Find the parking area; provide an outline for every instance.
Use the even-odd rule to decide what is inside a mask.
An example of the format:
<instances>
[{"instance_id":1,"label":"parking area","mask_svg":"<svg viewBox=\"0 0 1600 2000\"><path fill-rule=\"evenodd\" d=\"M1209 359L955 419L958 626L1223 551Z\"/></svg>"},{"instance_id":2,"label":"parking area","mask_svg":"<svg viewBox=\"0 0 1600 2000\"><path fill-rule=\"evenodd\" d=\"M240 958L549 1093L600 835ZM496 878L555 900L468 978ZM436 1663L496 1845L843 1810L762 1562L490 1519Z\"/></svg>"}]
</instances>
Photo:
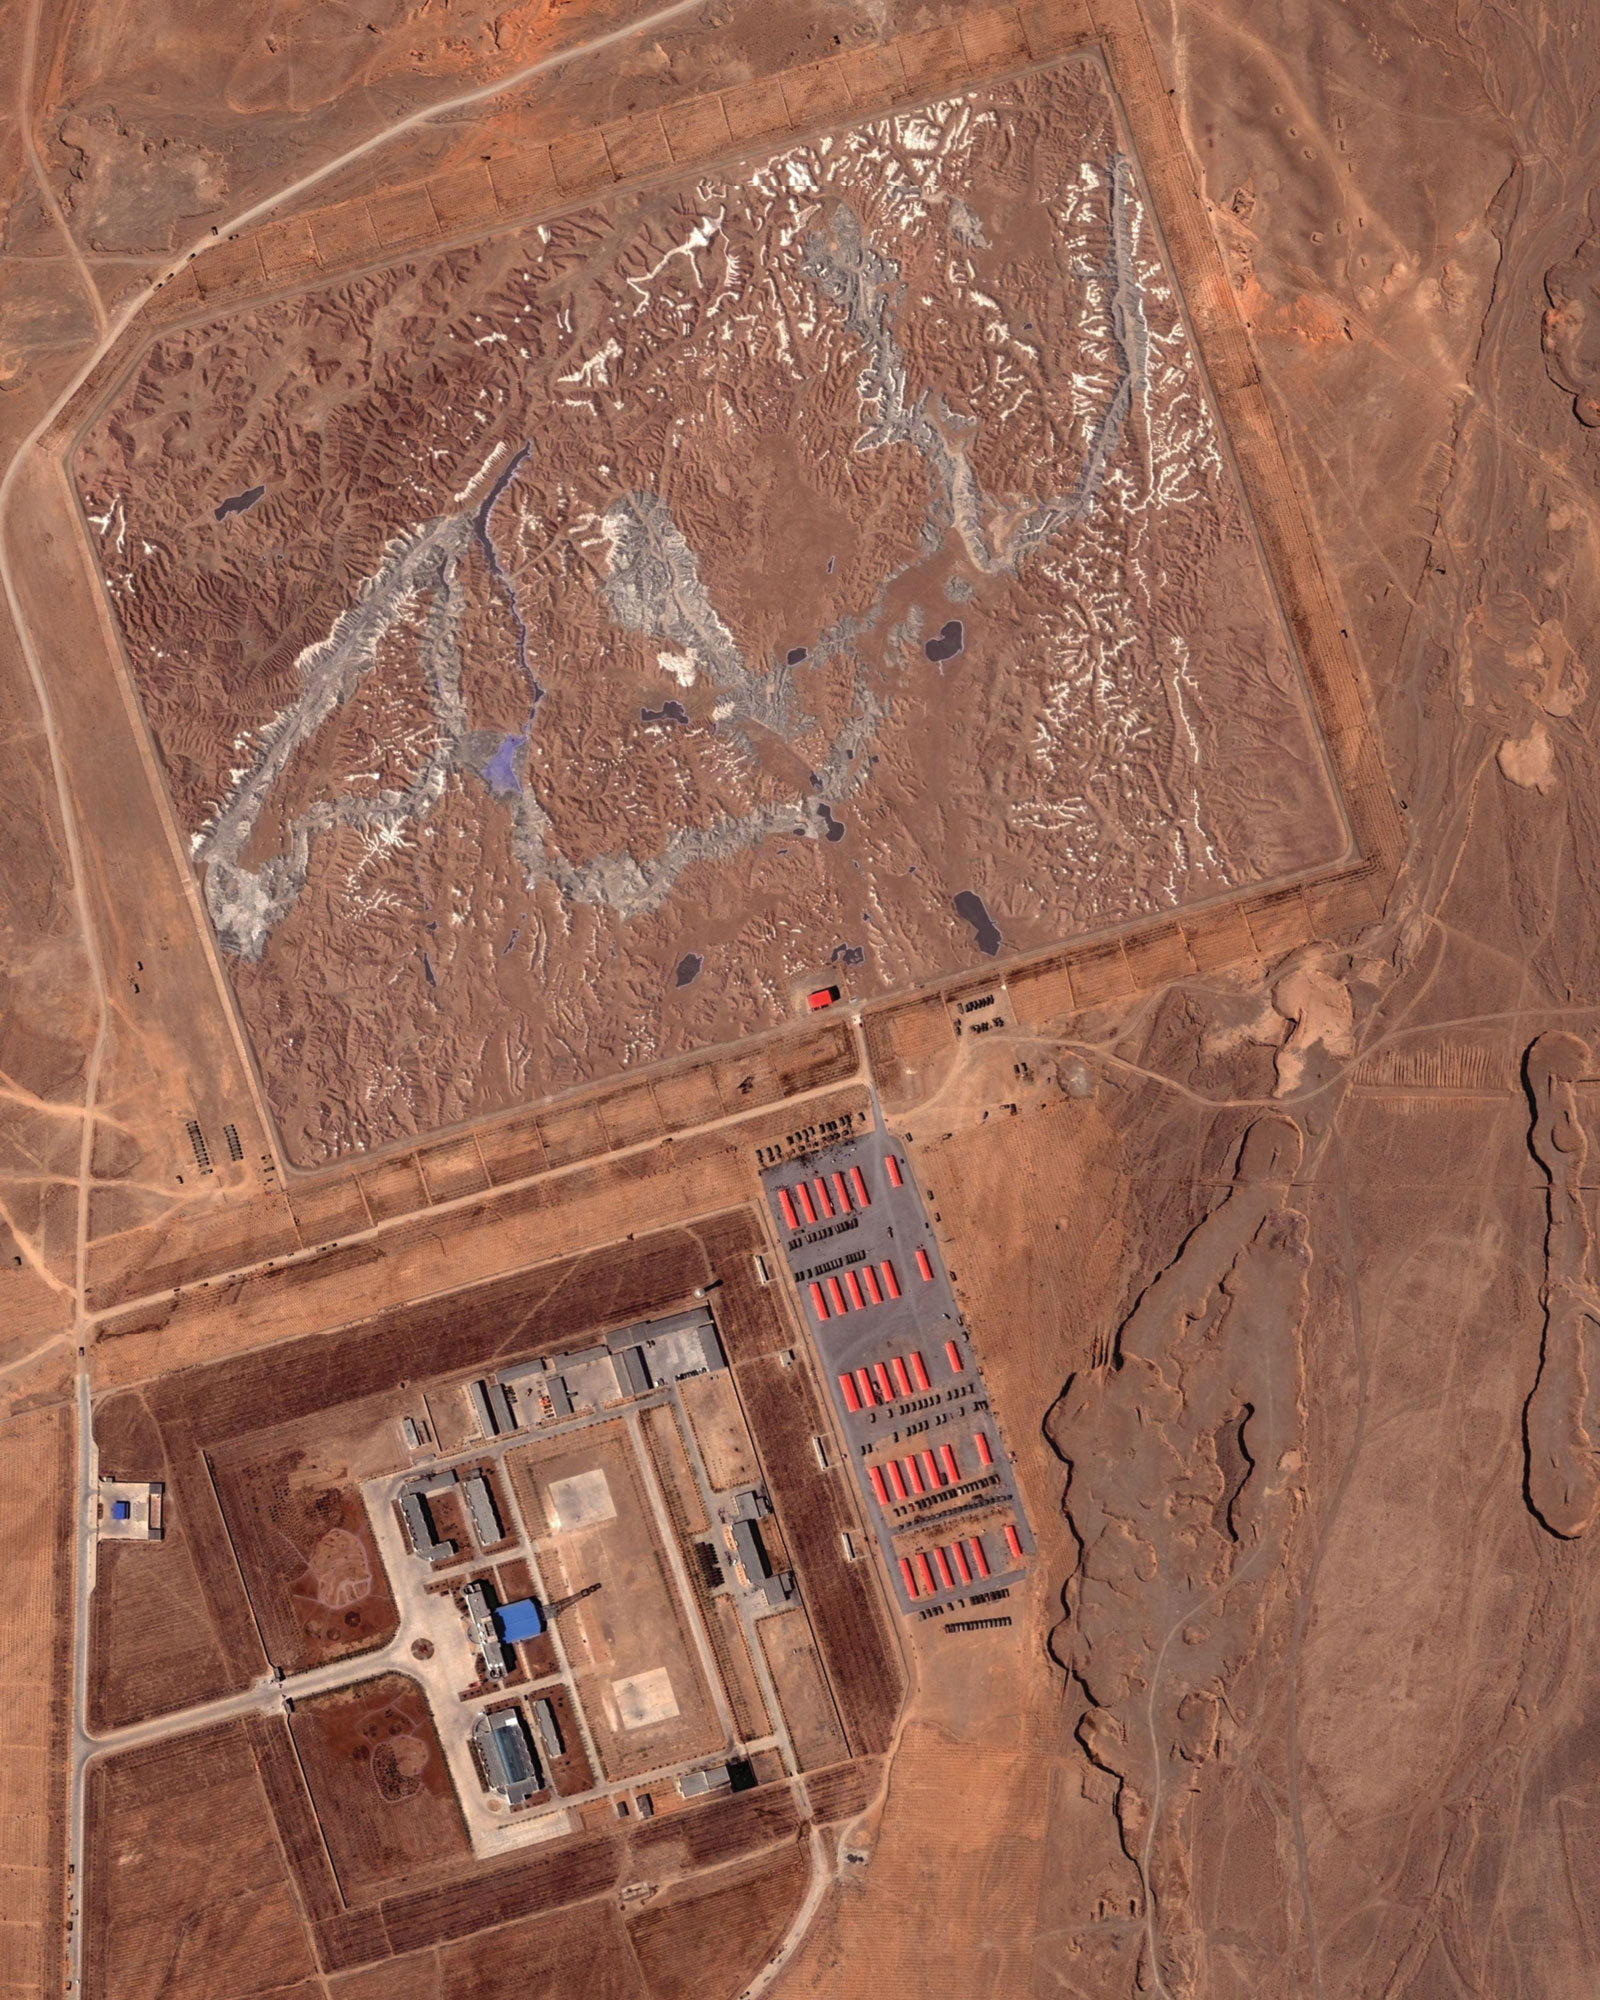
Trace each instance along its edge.
<instances>
[{"instance_id":1,"label":"parking area","mask_svg":"<svg viewBox=\"0 0 1600 2000\"><path fill-rule=\"evenodd\" d=\"M870 1134L764 1170L763 1181L807 1326L903 1613L935 1616L998 1592L1024 1567L1035 1546L969 1333L964 1325L924 1205L902 1149L880 1134Z\"/></svg>"}]
</instances>

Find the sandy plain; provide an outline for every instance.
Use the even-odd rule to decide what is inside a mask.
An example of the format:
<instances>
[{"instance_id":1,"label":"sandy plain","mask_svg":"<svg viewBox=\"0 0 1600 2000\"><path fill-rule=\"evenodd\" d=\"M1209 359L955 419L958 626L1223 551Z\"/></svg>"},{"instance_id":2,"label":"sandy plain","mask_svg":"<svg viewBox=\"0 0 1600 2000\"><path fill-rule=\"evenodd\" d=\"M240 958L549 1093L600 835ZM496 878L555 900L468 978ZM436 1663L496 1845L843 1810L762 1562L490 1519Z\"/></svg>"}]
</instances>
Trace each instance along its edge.
<instances>
[{"instance_id":1,"label":"sandy plain","mask_svg":"<svg viewBox=\"0 0 1600 2000\"><path fill-rule=\"evenodd\" d=\"M1587 1345L1585 1217L1593 1202L1597 957L1589 783L1595 508L1593 227L1572 192L1593 180L1591 53L1570 12L1310 5L1147 14L1179 136L1162 156L1203 192L1270 419L1290 454L1375 705L1405 846L1386 906L1312 915L1291 943L1250 932L1225 960L1132 964L1107 988L1034 990L1005 1033L958 1043L936 1011L888 1024L869 1046L893 1118L908 1127L1038 1520L1064 1501L1096 1555L1081 1566L1063 1517L1051 1574L1006 1651L919 1681L886 1801L777 1990L846 1994L954 1980L972 1993L1582 1995L1594 1987L1589 1722L1596 1595L1585 1497L1591 1423L1570 1383ZM99 890L98 789L52 782L57 733L7 630L0 660L20 727L0 748L22 840L6 843L8 1218L17 1248L6 1401L71 1415L75 1346L94 1382L135 1381L181 1357L345 1319L362 1272L315 1255L252 1157L231 1190L175 1191L198 1075L218 1046L247 1067L203 979L177 978L160 1004L195 1016L189 1036L147 1026L94 948L119 928ZM1209 1258L1254 1199L1238 1169L1249 1128L1286 1115L1300 1133L1300 1164L1272 1186L1270 1237L1247 1244L1241 1310L1266 1269L1294 1428L1286 1513L1242 1543L1238 1393L1203 1376L1163 1301L1197 1301L1204 1325L1225 1325L1233 1279L1185 1246L1210 1217ZM68 382L132 271L93 247L71 255L9 126L6 437L16 440ZM465 1261L511 1269L528 1237L627 1232L627 1157L571 1175L572 1203L436 1206L421 1225L376 1217L350 1183L365 1270L403 1292ZM482 1937L421 1946L381 1971L322 1975L279 1947L274 1884L229 1877L262 1914L253 1965L216 1958L238 1991L267 1976L286 1994L492 1992L498 1955ZM680 1932L603 1894L574 1914L520 1916L508 1931L558 1992L564 1954L582 1950L598 1991L669 1990ZM1103 1518L1129 1503L1093 1450L1133 1412L1166 1441L1131 1493L1140 1519L1167 1521L1122 1611ZM84 1250L92 1193L121 1168L159 1227L126 1232L104 1296L90 1303ZM70 107L56 17L16 4L25 92L53 115ZM1198 1576L1223 1586L1198 1653L1204 1685L1168 1677L1159 1641ZM642 1181L657 1212L708 1213L709 1156ZM953 1754L987 1780L981 1821L944 1812ZM1115 1740L1144 1679L1158 1726L1150 1755ZM907 1890L939 1889L939 1934L906 1921ZM130 1885L140 1909L169 1909L169 1872ZM93 602L48 570L64 622ZM71 663L53 657L43 684L71 706ZM20 1548L43 1551L55 1525L28 1512ZM326 145L334 111L293 134L295 147ZM129 61L105 33L112 96ZM206 1123L239 1122L249 1085ZM168 1840L199 1838L163 1805Z\"/></svg>"}]
</instances>

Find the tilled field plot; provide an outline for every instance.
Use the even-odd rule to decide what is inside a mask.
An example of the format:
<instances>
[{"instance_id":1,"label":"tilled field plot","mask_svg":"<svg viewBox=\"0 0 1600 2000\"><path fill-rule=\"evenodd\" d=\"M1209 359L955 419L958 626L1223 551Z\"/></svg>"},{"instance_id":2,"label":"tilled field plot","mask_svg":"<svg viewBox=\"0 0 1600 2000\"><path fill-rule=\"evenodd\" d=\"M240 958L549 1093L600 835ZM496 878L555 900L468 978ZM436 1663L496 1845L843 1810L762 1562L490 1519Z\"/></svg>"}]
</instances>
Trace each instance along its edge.
<instances>
[{"instance_id":1,"label":"tilled field plot","mask_svg":"<svg viewBox=\"0 0 1600 2000\"><path fill-rule=\"evenodd\" d=\"M834 962L864 995L1335 860L1348 844L1307 703L1101 68L1082 59L789 147L743 171L638 194L473 248L164 337L80 452L79 482L176 807L287 1146L308 1163L783 1021L799 974Z\"/></svg>"},{"instance_id":2,"label":"tilled field plot","mask_svg":"<svg viewBox=\"0 0 1600 2000\"><path fill-rule=\"evenodd\" d=\"M409 1676L390 1674L296 1704L290 1725L344 1900L355 1903L399 1880L470 1859L471 1849L453 1785L423 1691Z\"/></svg>"},{"instance_id":3,"label":"tilled field plot","mask_svg":"<svg viewBox=\"0 0 1600 2000\"><path fill-rule=\"evenodd\" d=\"M295 1447L260 1457L219 1463L215 1472L218 1494L270 1659L287 1671L297 1671L383 1644L398 1628L398 1614L359 1491L319 1477L297 1478L305 1452Z\"/></svg>"},{"instance_id":4,"label":"tilled field plot","mask_svg":"<svg viewBox=\"0 0 1600 2000\"><path fill-rule=\"evenodd\" d=\"M89 1840L83 1903L89 1932L84 1965L85 2000L214 2000L221 1995L245 1997L285 1989L314 1970L244 1724L235 1723L126 1753L93 1766L88 1791Z\"/></svg>"}]
</instances>

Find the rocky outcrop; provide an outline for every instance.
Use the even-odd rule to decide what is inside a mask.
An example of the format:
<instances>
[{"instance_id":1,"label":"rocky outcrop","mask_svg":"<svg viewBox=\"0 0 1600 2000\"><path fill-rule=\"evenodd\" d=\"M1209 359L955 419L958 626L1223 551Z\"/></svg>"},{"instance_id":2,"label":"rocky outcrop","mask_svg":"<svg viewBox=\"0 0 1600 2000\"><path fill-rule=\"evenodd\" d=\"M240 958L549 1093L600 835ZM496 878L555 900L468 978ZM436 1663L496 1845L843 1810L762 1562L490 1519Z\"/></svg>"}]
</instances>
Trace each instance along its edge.
<instances>
[{"instance_id":1,"label":"rocky outcrop","mask_svg":"<svg viewBox=\"0 0 1600 2000\"><path fill-rule=\"evenodd\" d=\"M1533 1111L1530 1146L1549 1179L1543 1300L1545 1318L1539 1373L1525 1410L1526 1494L1532 1512L1551 1533L1568 1538L1584 1534L1600 1508L1600 1461L1594 1441L1600 1422L1594 1388L1597 1337L1600 1333L1600 1294L1593 1279L1593 1239L1582 1190L1588 1143L1575 1106L1575 1084L1592 1066L1588 1045L1568 1033L1548 1033L1533 1042L1525 1057L1525 1080Z\"/></svg>"},{"instance_id":2,"label":"rocky outcrop","mask_svg":"<svg viewBox=\"0 0 1600 2000\"><path fill-rule=\"evenodd\" d=\"M1257 1120L1241 1145L1232 1190L1144 1291L1099 1365L1070 1381L1047 1422L1050 1439L1071 1470L1065 1505L1081 1554L1053 1646L1088 1700L1078 1733L1090 1759L1114 1777L1121 1840L1144 1885L1146 1934L1140 1988L1177 1996L1201 1990L1201 1933L1189 1922L1188 1806L1205 1766L1226 1747L1228 1683L1259 1640L1264 1596L1298 1506L1303 1450L1301 1330L1310 1264L1306 1217L1289 1204L1302 1141L1294 1122L1275 1114Z\"/></svg>"}]
</instances>

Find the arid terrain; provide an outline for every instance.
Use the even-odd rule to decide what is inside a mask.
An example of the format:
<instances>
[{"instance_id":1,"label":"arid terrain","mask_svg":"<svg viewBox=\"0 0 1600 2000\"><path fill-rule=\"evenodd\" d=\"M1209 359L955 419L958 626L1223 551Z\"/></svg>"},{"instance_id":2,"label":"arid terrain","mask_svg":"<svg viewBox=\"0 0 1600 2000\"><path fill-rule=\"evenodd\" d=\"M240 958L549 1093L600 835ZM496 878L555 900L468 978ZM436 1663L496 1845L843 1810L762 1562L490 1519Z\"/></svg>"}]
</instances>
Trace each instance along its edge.
<instances>
[{"instance_id":1,"label":"arid terrain","mask_svg":"<svg viewBox=\"0 0 1600 2000\"><path fill-rule=\"evenodd\" d=\"M1590 805L1600 613L1600 63L1582 9L1369 2L575 0L190 15L99 0L0 0L13 83L0 106L0 1442L9 1487L0 1994L96 2000L855 2000L943 1991L988 2000L1586 2000L1600 1987L1593 1668L1600 1508L1600 823Z\"/></svg>"},{"instance_id":2,"label":"arid terrain","mask_svg":"<svg viewBox=\"0 0 1600 2000\"><path fill-rule=\"evenodd\" d=\"M1086 58L787 148L730 177L709 176L159 340L83 442L78 485L174 806L289 1158L308 1166L784 1022L801 981L838 979L865 998L973 963L1327 867L1348 844L1311 714L1099 64Z\"/></svg>"}]
</instances>

